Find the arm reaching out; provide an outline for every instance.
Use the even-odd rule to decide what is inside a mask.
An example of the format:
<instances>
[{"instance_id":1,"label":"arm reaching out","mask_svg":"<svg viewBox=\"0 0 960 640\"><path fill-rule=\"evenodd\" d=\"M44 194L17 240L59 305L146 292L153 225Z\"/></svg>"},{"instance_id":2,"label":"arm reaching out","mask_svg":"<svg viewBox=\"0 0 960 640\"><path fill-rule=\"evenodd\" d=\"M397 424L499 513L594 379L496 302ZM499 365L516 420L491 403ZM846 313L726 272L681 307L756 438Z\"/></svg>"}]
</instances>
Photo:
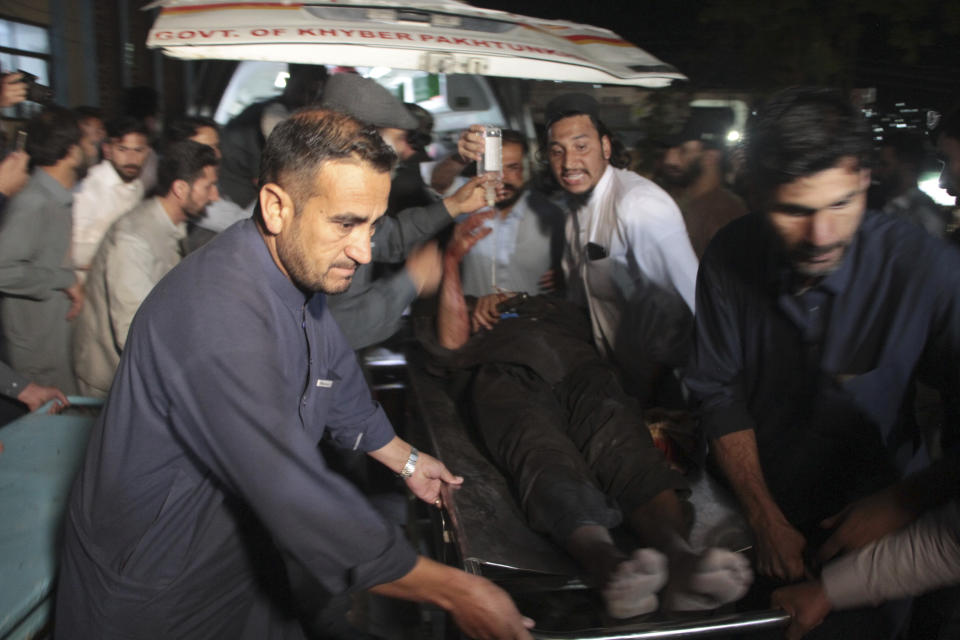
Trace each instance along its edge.
<instances>
[{"instance_id":1,"label":"arm reaching out","mask_svg":"<svg viewBox=\"0 0 960 640\"><path fill-rule=\"evenodd\" d=\"M473 125L468 129L462 132L458 142L458 153L452 154L439 163L435 167L431 177L431 186L439 193L446 193L455 179L469 163L477 159L483 148L483 125Z\"/></svg>"},{"instance_id":2,"label":"arm reaching out","mask_svg":"<svg viewBox=\"0 0 960 640\"><path fill-rule=\"evenodd\" d=\"M923 512L938 506L957 495L957 488L960 484L960 453L952 451L922 471L912 475L891 486L847 506L844 510L820 523L825 528L836 528L832 534L819 550L818 559L825 562L837 555L858 549L911 523Z\"/></svg>"},{"instance_id":3,"label":"arm reaching out","mask_svg":"<svg viewBox=\"0 0 960 640\"><path fill-rule=\"evenodd\" d=\"M730 432L712 441L713 449L719 463L744 508L757 540L758 569L762 574L788 580L797 580L804 576L803 552L807 541L788 521L775 502L765 482L760 465L755 433L752 429Z\"/></svg>"},{"instance_id":4,"label":"arm reaching out","mask_svg":"<svg viewBox=\"0 0 960 640\"><path fill-rule=\"evenodd\" d=\"M466 342L470 334L470 319L463 293L459 270L460 263L468 251L482 238L490 233L491 229L482 225L493 216L494 211L486 211L472 215L456 227L446 250L443 261L443 280L441 286L437 322L437 331L439 343L446 349L457 349Z\"/></svg>"},{"instance_id":5,"label":"arm reaching out","mask_svg":"<svg viewBox=\"0 0 960 640\"><path fill-rule=\"evenodd\" d=\"M468 574L425 558L420 557L412 570L400 579L373 587L371 591L381 595L419 602L432 602L450 613L465 636L482 640L530 640L529 629L533 627L534 621L521 615L507 593L486 579Z\"/></svg>"}]
</instances>

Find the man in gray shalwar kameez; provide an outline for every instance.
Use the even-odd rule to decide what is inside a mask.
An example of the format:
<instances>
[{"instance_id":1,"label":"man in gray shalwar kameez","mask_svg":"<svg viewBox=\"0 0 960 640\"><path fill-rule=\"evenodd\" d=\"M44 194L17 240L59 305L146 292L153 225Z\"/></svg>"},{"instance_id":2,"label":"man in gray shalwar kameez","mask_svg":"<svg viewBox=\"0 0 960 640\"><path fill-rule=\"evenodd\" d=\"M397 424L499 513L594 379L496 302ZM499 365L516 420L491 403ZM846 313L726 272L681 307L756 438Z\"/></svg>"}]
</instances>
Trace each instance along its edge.
<instances>
[{"instance_id":1,"label":"man in gray shalwar kameez","mask_svg":"<svg viewBox=\"0 0 960 640\"><path fill-rule=\"evenodd\" d=\"M74 274L70 255L72 190L76 182L96 156L96 144L82 133L75 114L65 108L53 106L32 119L27 126L27 150L35 166L28 185L9 202L0 227L0 306L7 361L15 369L38 384L54 386L69 394L76 391L70 356L71 320L79 313L83 298L82 289Z\"/></svg>"}]
</instances>

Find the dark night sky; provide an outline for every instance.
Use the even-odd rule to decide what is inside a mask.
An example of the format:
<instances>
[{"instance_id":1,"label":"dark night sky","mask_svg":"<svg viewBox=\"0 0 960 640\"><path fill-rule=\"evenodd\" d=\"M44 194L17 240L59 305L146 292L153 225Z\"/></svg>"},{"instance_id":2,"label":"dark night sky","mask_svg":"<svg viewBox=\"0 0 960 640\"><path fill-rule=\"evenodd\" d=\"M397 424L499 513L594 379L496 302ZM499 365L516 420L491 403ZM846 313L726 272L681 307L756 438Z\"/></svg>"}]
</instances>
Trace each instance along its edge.
<instances>
[{"instance_id":1,"label":"dark night sky","mask_svg":"<svg viewBox=\"0 0 960 640\"><path fill-rule=\"evenodd\" d=\"M960 102L960 3L937 0L684 0L549 0L470 0L475 5L538 17L570 20L606 27L680 69L689 77L694 87L764 91L792 84L824 84L843 88L876 87L881 104L905 101L943 109Z\"/></svg>"}]
</instances>

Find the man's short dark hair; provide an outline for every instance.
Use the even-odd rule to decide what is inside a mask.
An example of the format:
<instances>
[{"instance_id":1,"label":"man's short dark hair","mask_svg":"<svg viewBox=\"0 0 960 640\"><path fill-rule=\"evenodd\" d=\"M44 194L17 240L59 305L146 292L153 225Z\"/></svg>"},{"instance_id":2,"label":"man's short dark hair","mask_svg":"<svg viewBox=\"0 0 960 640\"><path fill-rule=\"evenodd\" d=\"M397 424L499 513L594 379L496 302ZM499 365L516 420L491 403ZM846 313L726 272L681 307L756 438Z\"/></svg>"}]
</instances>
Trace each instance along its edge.
<instances>
[{"instance_id":1,"label":"man's short dark hair","mask_svg":"<svg viewBox=\"0 0 960 640\"><path fill-rule=\"evenodd\" d=\"M86 105L74 107L74 111L77 115L80 122L82 123L91 119L97 119L103 121L104 119L103 111L98 107Z\"/></svg>"},{"instance_id":2,"label":"man's short dark hair","mask_svg":"<svg viewBox=\"0 0 960 640\"><path fill-rule=\"evenodd\" d=\"M504 129L502 132L502 144L512 143L513 144L519 144L522 148L522 154L527 155L529 148L529 144L525 135L519 131L511 129Z\"/></svg>"},{"instance_id":3,"label":"man's short dark hair","mask_svg":"<svg viewBox=\"0 0 960 640\"><path fill-rule=\"evenodd\" d=\"M140 134L149 138L149 131L143 120L132 116L121 116L106 123L106 130L108 138L119 140L129 134Z\"/></svg>"},{"instance_id":4,"label":"man's short dark hair","mask_svg":"<svg viewBox=\"0 0 960 640\"><path fill-rule=\"evenodd\" d=\"M172 120L166 127L164 133L164 140L165 144L173 144L182 141L191 139L201 128L208 127L213 129L219 133L220 128L217 122L210 118L199 116L184 116Z\"/></svg>"},{"instance_id":5,"label":"man's short dark hair","mask_svg":"<svg viewBox=\"0 0 960 640\"><path fill-rule=\"evenodd\" d=\"M191 184L201 176L207 166L217 166L219 162L212 147L190 140L185 140L167 146L158 161L157 180L155 192L161 196L168 195L174 182L179 179Z\"/></svg>"},{"instance_id":6,"label":"man's short dark hair","mask_svg":"<svg viewBox=\"0 0 960 640\"><path fill-rule=\"evenodd\" d=\"M326 162L342 160L363 162L382 174L391 171L397 160L396 153L382 139L376 127L367 125L344 113L332 110L312 108L298 111L276 126L267 140L261 156L259 187L274 182L290 193L298 212L306 201L314 195L314 187L317 175Z\"/></svg>"},{"instance_id":7,"label":"man's short dark hair","mask_svg":"<svg viewBox=\"0 0 960 640\"><path fill-rule=\"evenodd\" d=\"M26 152L31 156L31 162L34 166L49 167L54 165L62 159L66 157L71 147L80 143L82 136L78 117L72 110L56 105L50 105L39 114L29 120L26 126L27 137Z\"/></svg>"},{"instance_id":8,"label":"man's short dark hair","mask_svg":"<svg viewBox=\"0 0 960 640\"><path fill-rule=\"evenodd\" d=\"M791 88L774 95L748 124L746 146L746 168L750 186L761 199L780 186L834 167L844 158L854 158L861 168L869 167L872 155L872 143L868 124L859 112L836 91L820 88Z\"/></svg>"}]
</instances>

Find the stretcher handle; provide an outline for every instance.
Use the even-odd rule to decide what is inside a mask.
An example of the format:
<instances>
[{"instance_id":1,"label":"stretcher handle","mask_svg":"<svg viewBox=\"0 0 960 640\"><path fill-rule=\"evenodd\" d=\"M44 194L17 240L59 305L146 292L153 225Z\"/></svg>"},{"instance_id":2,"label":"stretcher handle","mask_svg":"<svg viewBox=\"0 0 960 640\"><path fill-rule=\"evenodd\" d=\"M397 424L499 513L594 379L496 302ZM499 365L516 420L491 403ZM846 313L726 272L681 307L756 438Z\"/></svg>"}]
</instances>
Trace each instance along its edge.
<instances>
[{"instance_id":1,"label":"stretcher handle","mask_svg":"<svg viewBox=\"0 0 960 640\"><path fill-rule=\"evenodd\" d=\"M72 395L68 395L67 399L71 407L98 407L103 405L105 401L103 398L99 398L84 396ZM54 400L46 402L46 403L31 413L31 415L43 415L47 414L53 404Z\"/></svg>"},{"instance_id":2,"label":"stretcher handle","mask_svg":"<svg viewBox=\"0 0 960 640\"><path fill-rule=\"evenodd\" d=\"M767 611L733 614L696 620L655 622L634 626L630 629L598 628L564 632L544 631L535 628L530 632L535 640L635 640L687 638L703 638L736 632L749 632L786 627L790 621L790 616L782 610L767 610Z\"/></svg>"}]
</instances>

